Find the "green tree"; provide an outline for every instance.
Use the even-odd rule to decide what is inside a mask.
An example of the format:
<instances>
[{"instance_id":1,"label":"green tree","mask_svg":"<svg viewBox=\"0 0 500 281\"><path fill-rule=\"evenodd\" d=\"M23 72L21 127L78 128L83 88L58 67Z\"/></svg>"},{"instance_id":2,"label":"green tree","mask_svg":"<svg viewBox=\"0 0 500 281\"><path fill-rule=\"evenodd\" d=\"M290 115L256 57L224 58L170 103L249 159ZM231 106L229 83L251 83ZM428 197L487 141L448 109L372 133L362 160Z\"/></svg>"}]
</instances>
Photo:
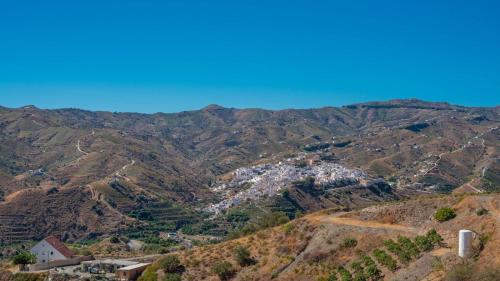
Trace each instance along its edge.
<instances>
[{"instance_id":1,"label":"green tree","mask_svg":"<svg viewBox=\"0 0 500 281\"><path fill-rule=\"evenodd\" d=\"M21 252L14 256L12 260L13 264L18 265L19 265L21 271L22 270L26 270L26 265L36 263L36 257L34 254L27 252Z\"/></svg>"}]
</instances>

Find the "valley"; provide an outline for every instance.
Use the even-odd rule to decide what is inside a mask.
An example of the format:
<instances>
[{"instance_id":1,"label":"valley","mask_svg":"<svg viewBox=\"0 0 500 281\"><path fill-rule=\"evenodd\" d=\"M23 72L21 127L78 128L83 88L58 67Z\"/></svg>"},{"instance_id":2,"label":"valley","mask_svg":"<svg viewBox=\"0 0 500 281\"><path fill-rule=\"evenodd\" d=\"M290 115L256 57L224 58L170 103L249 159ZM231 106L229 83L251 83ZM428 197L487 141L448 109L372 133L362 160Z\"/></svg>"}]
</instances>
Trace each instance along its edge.
<instances>
[{"instance_id":1,"label":"valley","mask_svg":"<svg viewBox=\"0 0 500 281\"><path fill-rule=\"evenodd\" d=\"M212 105L200 110L167 114L152 114L93 112L74 109L44 110L29 106L17 109L0 108L0 213L10 221L21 215L24 224L33 226L21 236L33 241L52 233L70 242L136 232L137 228L146 228L147 235L158 235L158 231L177 231L191 229L188 234L226 236L273 213L285 214L290 220L302 214L327 208L355 209L386 201L393 201L427 194L448 193L457 188L467 188L476 191L495 191L499 188L498 170L499 108L471 108L413 100L395 100L317 109L272 111L257 109L234 109ZM231 221L230 216L235 213L244 213L245 221ZM0 233L0 240L13 239L5 234Z\"/></svg>"}]
</instances>

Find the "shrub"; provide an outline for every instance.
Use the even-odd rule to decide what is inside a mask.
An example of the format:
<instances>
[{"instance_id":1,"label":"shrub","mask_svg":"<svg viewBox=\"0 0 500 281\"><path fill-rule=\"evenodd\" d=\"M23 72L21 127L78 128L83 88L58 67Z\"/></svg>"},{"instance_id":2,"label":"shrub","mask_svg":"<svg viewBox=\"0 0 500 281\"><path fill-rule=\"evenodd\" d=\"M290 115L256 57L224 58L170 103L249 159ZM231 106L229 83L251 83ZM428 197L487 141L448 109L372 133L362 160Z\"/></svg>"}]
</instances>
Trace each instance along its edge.
<instances>
[{"instance_id":1,"label":"shrub","mask_svg":"<svg viewBox=\"0 0 500 281\"><path fill-rule=\"evenodd\" d=\"M241 266L246 266L250 265L255 264L255 260L251 257L251 255L249 251L246 247L240 246L239 246L234 250L235 258L236 262Z\"/></svg>"},{"instance_id":2,"label":"shrub","mask_svg":"<svg viewBox=\"0 0 500 281\"><path fill-rule=\"evenodd\" d=\"M348 237L344 239L342 244L341 246L345 248L352 248L356 246L357 245L357 241L356 239L351 237Z\"/></svg>"},{"instance_id":3,"label":"shrub","mask_svg":"<svg viewBox=\"0 0 500 281\"><path fill-rule=\"evenodd\" d=\"M138 281L157 281L158 279L156 269L157 271L156 266L153 265L146 268L145 270L139 278Z\"/></svg>"},{"instance_id":4,"label":"shrub","mask_svg":"<svg viewBox=\"0 0 500 281\"><path fill-rule=\"evenodd\" d=\"M419 250L422 251L429 251L433 249L435 245L439 245L442 243L443 239L437 232L435 229L430 229L425 236L416 236L414 240L414 243Z\"/></svg>"},{"instance_id":5,"label":"shrub","mask_svg":"<svg viewBox=\"0 0 500 281\"><path fill-rule=\"evenodd\" d=\"M295 220L296 219L299 218L303 216L303 213L299 210L297 210L294 215Z\"/></svg>"},{"instance_id":6,"label":"shrub","mask_svg":"<svg viewBox=\"0 0 500 281\"><path fill-rule=\"evenodd\" d=\"M389 251L397 256L401 263L406 264L408 264L411 259L411 257L409 254L402 250L402 249L399 244L395 242L391 239L384 241L384 244Z\"/></svg>"},{"instance_id":7,"label":"shrub","mask_svg":"<svg viewBox=\"0 0 500 281\"><path fill-rule=\"evenodd\" d=\"M382 279L382 275L380 270L379 269L375 264L370 264L372 265L368 265L365 269L366 277L373 281Z\"/></svg>"},{"instance_id":8,"label":"shrub","mask_svg":"<svg viewBox=\"0 0 500 281\"><path fill-rule=\"evenodd\" d=\"M337 269L337 271L338 271L342 281L352 281L352 276L350 272L343 267L341 266L340 265Z\"/></svg>"},{"instance_id":9,"label":"shrub","mask_svg":"<svg viewBox=\"0 0 500 281\"><path fill-rule=\"evenodd\" d=\"M479 237L479 242L477 246L473 247L473 254L474 258L478 258L480 254L484 249L487 243L490 239L490 236L485 234L480 234Z\"/></svg>"},{"instance_id":10,"label":"shrub","mask_svg":"<svg viewBox=\"0 0 500 281\"><path fill-rule=\"evenodd\" d=\"M212 272L218 275L218 276L221 281L225 281L230 279L234 276L236 272L231 263L227 261L223 261L216 264L212 267Z\"/></svg>"},{"instance_id":11,"label":"shrub","mask_svg":"<svg viewBox=\"0 0 500 281\"><path fill-rule=\"evenodd\" d=\"M120 243L120 241L118 237L116 236L112 236L110 240L111 243L115 244Z\"/></svg>"},{"instance_id":12,"label":"shrub","mask_svg":"<svg viewBox=\"0 0 500 281\"><path fill-rule=\"evenodd\" d=\"M420 254L420 252L418 248L409 238L402 236L398 236L398 242L402 249L404 251L410 255L410 256L415 258L419 256Z\"/></svg>"},{"instance_id":13,"label":"shrub","mask_svg":"<svg viewBox=\"0 0 500 281\"><path fill-rule=\"evenodd\" d=\"M433 244L431 240L426 236L421 236L419 235L415 237L415 243L420 250L425 252L429 251L433 249Z\"/></svg>"},{"instance_id":14,"label":"shrub","mask_svg":"<svg viewBox=\"0 0 500 281\"><path fill-rule=\"evenodd\" d=\"M361 262L357 261L355 261L351 263L351 268L355 271L353 272L358 272L363 271L363 266L362 268Z\"/></svg>"},{"instance_id":15,"label":"shrub","mask_svg":"<svg viewBox=\"0 0 500 281\"><path fill-rule=\"evenodd\" d=\"M478 216L482 216L488 214L489 211L487 209L483 208L482 208L478 210L477 211L476 213Z\"/></svg>"},{"instance_id":16,"label":"shrub","mask_svg":"<svg viewBox=\"0 0 500 281\"><path fill-rule=\"evenodd\" d=\"M375 263L372 258L366 255L362 255L361 258L362 261L365 266L375 265Z\"/></svg>"},{"instance_id":17,"label":"shrub","mask_svg":"<svg viewBox=\"0 0 500 281\"><path fill-rule=\"evenodd\" d=\"M351 263L351 267L353 270L355 274L354 279L354 281L366 281L367 279L364 273L362 263L359 261L355 261Z\"/></svg>"},{"instance_id":18,"label":"shrub","mask_svg":"<svg viewBox=\"0 0 500 281\"><path fill-rule=\"evenodd\" d=\"M283 228L283 232L287 235L291 233L294 229L294 225L292 223L288 223L284 225L283 224L282 230Z\"/></svg>"},{"instance_id":19,"label":"shrub","mask_svg":"<svg viewBox=\"0 0 500 281\"><path fill-rule=\"evenodd\" d=\"M440 244L442 243L443 239L437 232L435 229L432 229L428 231L426 235L429 240L430 240L433 245Z\"/></svg>"},{"instance_id":20,"label":"shrub","mask_svg":"<svg viewBox=\"0 0 500 281\"><path fill-rule=\"evenodd\" d=\"M384 251L379 249L375 249L373 252L373 254L378 263L388 268L389 270L394 271L397 269L397 264L395 260L389 255Z\"/></svg>"},{"instance_id":21,"label":"shrub","mask_svg":"<svg viewBox=\"0 0 500 281\"><path fill-rule=\"evenodd\" d=\"M353 281L367 281L367 279L363 272L362 271L360 272L355 273L355 275Z\"/></svg>"},{"instance_id":22,"label":"shrub","mask_svg":"<svg viewBox=\"0 0 500 281\"><path fill-rule=\"evenodd\" d=\"M434 215L434 217L437 221L442 222L450 220L456 217L456 213L455 212L452 208L448 207L445 207L438 209Z\"/></svg>"},{"instance_id":23,"label":"shrub","mask_svg":"<svg viewBox=\"0 0 500 281\"><path fill-rule=\"evenodd\" d=\"M467 265L457 265L454 267L447 273L446 278L447 281L468 281L472 279L473 272L471 267Z\"/></svg>"},{"instance_id":24,"label":"shrub","mask_svg":"<svg viewBox=\"0 0 500 281\"><path fill-rule=\"evenodd\" d=\"M269 214L267 214L259 220L259 225L263 228L272 227L283 224L287 223L290 220L286 213L282 212L273 212Z\"/></svg>"},{"instance_id":25,"label":"shrub","mask_svg":"<svg viewBox=\"0 0 500 281\"><path fill-rule=\"evenodd\" d=\"M177 255L166 255L160 262L160 266L164 271L166 273L176 273L180 274L184 272L185 268L184 267L181 263Z\"/></svg>"}]
</instances>

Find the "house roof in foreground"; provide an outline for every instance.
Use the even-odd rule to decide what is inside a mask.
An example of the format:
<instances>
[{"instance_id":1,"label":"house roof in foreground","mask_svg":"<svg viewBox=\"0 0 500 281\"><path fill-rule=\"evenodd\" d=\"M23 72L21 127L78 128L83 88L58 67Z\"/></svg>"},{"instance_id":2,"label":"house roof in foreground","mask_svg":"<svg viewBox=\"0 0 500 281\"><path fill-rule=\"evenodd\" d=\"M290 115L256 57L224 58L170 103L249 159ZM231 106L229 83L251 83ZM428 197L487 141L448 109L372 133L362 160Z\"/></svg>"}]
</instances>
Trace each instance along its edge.
<instances>
[{"instance_id":1,"label":"house roof in foreground","mask_svg":"<svg viewBox=\"0 0 500 281\"><path fill-rule=\"evenodd\" d=\"M59 239L54 236L49 236L48 238L47 236L44 240L53 247L64 256L67 258L72 258L74 255L74 253L62 243Z\"/></svg>"}]
</instances>

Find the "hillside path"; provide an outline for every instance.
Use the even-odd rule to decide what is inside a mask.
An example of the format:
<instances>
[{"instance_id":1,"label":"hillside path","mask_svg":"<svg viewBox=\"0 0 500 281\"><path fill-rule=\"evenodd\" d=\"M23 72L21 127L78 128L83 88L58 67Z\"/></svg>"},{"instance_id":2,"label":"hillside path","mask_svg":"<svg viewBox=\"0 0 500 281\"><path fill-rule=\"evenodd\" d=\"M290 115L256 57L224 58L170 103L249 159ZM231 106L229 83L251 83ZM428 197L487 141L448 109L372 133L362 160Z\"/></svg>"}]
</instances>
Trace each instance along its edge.
<instances>
[{"instance_id":1,"label":"hillside path","mask_svg":"<svg viewBox=\"0 0 500 281\"><path fill-rule=\"evenodd\" d=\"M135 164L135 160L131 160L131 162L125 165L113 174L117 177L120 177L124 178L127 182L131 181L130 178L129 178L123 174L119 173L126 171L127 168Z\"/></svg>"},{"instance_id":2,"label":"hillside path","mask_svg":"<svg viewBox=\"0 0 500 281\"><path fill-rule=\"evenodd\" d=\"M345 213L341 212L335 214L326 216L318 217L312 217L311 219L319 222L333 224L349 225L354 226L366 228L382 229L406 232L418 233L418 229L408 226L393 224L383 223L372 221L359 220L345 217L339 217Z\"/></svg>"},{"instance_id":3,"label":"hillside path","mask_svg":"<svg viewBox=\"0 0 500 281\"><path fill-rule=\"evenodd\" d=\"M82 150L80 146L80 139L77 140L77 146L76 144L77 149L79 152L85 154L83 155L88 155L89 153Z\"/></svg>"},{"instance_id":4,"label":"hillside path","mask_svg":"<svg viewBox=\"0 0 500 281\"><path fill-rule=\"evenodd\" d=\"M473 139L480 139L481 141L481 146L485 147L485 141L483 137L486 134L498 129L498 127L492 127L487 130L487 131L480 133L475 136L470 138L462 145L458 148L450 152L444 152L437 155L437 160L433 163L432 167L422 174L421 176L425 176L434 169L436 168L444 155L456 153L461 151L468 147L474 145ZM480 193L481 191L474 187L472 188L478 191ZM484 171L485 173L484 169L482 172L482 176L484 177Z\"/></svg>"}]
</instances>

